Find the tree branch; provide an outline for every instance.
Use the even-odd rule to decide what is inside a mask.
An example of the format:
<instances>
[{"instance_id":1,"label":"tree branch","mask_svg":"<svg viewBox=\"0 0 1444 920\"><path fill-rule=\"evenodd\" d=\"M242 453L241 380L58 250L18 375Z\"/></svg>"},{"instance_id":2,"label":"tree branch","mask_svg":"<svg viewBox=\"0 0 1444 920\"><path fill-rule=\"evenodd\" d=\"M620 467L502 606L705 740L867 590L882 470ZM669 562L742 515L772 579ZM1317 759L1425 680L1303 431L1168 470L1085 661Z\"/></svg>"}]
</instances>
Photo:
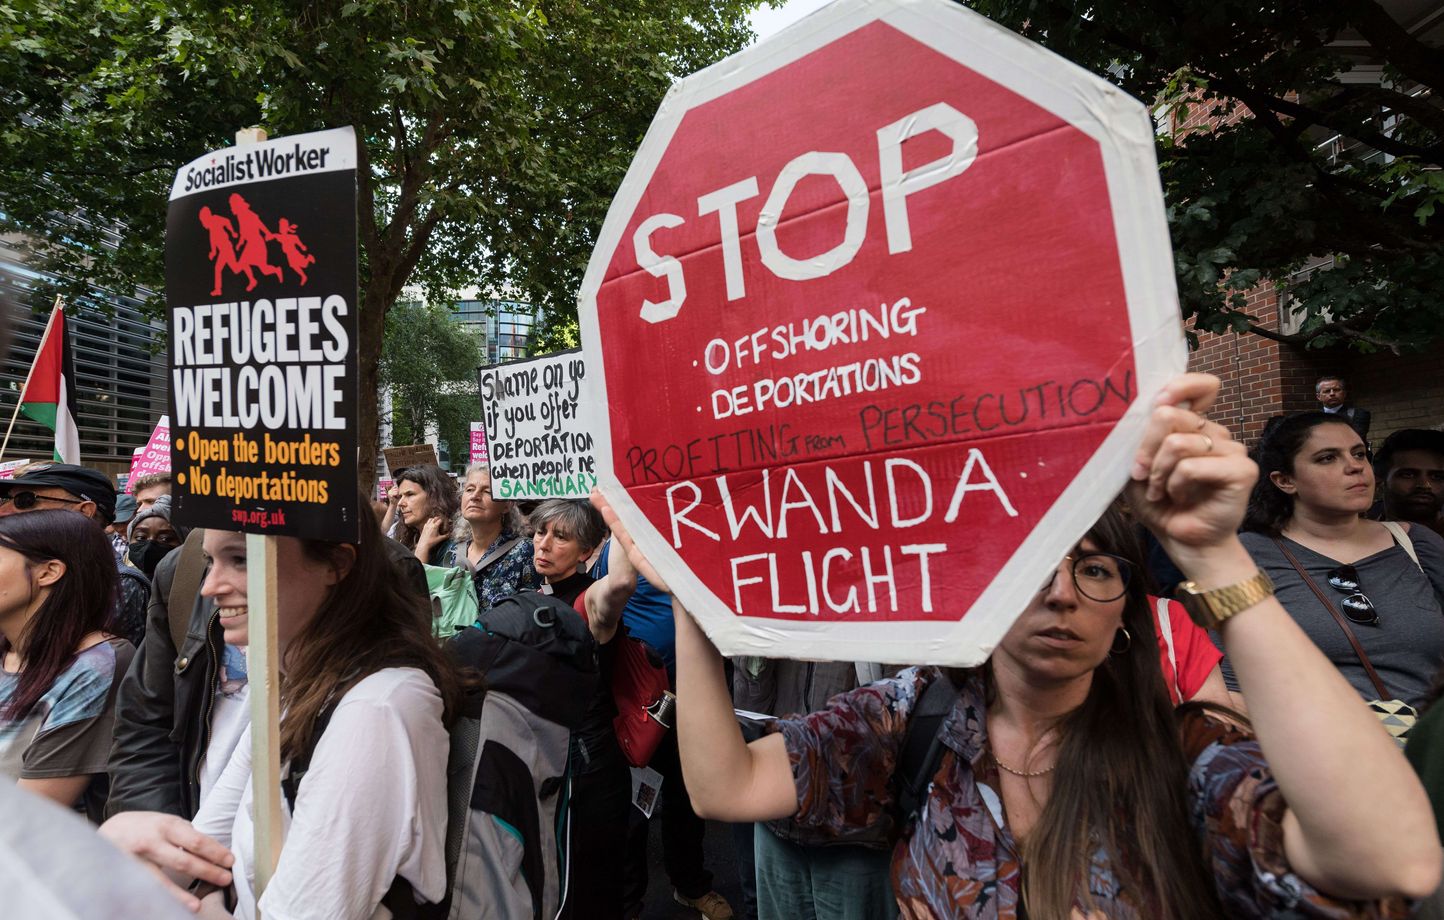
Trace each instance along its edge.
<instances>
[{"instance_id":1,"label":"tree branch","mask_svg":"<svg viewBox=\"0 0 1444 920\"><path fill-rule=\"evenodd\" d=\"M1397 22L1377 3L1370 0L1346 0L1345 5L1349 20L1365 39L1402 73L1417 82L1438 89L1444 86L1444 57L1437 48L1432 48L1419 41Z\"/></svg>"}]
</instances>

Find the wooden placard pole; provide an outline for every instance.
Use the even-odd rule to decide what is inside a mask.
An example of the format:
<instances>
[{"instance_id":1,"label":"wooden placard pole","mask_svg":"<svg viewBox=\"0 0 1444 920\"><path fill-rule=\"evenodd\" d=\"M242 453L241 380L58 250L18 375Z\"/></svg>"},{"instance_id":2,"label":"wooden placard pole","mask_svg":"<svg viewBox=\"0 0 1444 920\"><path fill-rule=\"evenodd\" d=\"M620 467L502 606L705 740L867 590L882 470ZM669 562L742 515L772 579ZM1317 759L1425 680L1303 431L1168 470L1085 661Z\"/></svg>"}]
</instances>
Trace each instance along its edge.
<instances>
[{"instance_id":1,"label":"wooden placard pole","mask_svg":"<svg viewBox=\"0 0 1444 920\"><path fill-rule=\"evenodd\" d=\"M278 606L277 545L275 537L247 533L248 663L252 740L252 777L254 844L254 891L257 902L256 919L261 920L259 901L277 866L283 842L281 803L280 799L279 680L276 617ZM245 128L236 133L236 146L260 143L267 139L267 133L261 128Z\"/></svg>"},{"instance_id":2,"label":"wooden placard pole","mask_svg":"<svg viewBox=\"0 0 1444 920\"><path fill-rule=\"evenodd\" d=\"M276 614L278 603L277 538L258 534L246 534L249 641L248 652L249 693L252 733L252 776L254 843L254 891L258 902L278 863L283 841L280 793L279 682Z\"/></svg>"}]
</instances>

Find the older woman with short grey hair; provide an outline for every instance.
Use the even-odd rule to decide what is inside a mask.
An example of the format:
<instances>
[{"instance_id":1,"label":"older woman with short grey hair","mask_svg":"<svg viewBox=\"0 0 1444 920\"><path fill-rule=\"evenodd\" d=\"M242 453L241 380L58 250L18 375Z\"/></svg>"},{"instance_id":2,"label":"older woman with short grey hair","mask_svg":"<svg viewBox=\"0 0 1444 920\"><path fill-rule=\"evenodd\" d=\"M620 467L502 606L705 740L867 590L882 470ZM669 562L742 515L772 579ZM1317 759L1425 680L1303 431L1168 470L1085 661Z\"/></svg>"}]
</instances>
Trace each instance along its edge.
<instances>
[{"instance_id":1,"label":"older woman with short grey hair","mask_svg":"<svg viewBox=\"0 0 1444 920\"><path fill-rule=\"evenodd\" d=\"M542 584L541 577L533 566L533 548L525 523L512 502L496 500L492 494L489 464L477 463L467 468L461 495L461 505L452 527L453 548L442 564L449 566L463 566L473 573L480 608L485 611L504 598L521 591L534 590Z\"/></svg>"}]
</instances>

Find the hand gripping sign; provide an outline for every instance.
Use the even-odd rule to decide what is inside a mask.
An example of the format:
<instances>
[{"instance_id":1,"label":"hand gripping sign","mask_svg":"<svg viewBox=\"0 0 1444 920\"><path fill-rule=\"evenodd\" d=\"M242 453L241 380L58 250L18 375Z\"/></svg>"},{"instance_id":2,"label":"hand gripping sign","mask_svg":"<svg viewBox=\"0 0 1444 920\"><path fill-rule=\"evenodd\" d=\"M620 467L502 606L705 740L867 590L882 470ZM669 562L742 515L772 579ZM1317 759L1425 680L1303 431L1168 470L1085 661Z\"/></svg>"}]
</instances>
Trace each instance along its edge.
<instances>
[{"instance_id":1,"label":"hand gripping sign","mask_svg":"<svg viewBox=\"0 0 1444 920\"><path fill-rule=\"evenodd\" d=\"M609 212L582 289L581 320L596 430L600 484L641 546L724 653L968 666L984 659L1039 589L1044 573L1069 550L1123 485L1152 397L1186 363L1150 121L1145 107L1092 75L955 4L937 0L840 0L782 33L679 83L666 97Z\"/></svg>"}]
</instances>

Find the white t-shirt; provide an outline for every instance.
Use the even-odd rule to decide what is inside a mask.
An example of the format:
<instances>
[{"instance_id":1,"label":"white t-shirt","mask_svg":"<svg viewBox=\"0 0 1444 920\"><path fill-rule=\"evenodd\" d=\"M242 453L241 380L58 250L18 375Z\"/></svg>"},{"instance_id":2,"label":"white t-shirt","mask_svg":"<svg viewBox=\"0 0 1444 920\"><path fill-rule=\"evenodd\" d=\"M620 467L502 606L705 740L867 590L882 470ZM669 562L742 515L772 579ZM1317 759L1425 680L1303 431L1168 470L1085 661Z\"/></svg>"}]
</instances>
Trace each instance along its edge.
<instances>
[{"instance_id":1,"label":"white t-shirt","mask_svg":"<svg viewBox=\"0 0 1444 920\"><path fill-rule=\"evenodd\" d=\"M342 698L316 748L291 816L282 800L285 836L279 865L259 905L266 920L385 920L391 914L378 904L398 875L408 880L419 897L436 903L445 893L446 770L449 746L439 691L423 671L408 668L382 670L365 678ZM250 728L246 729L227 767L193 821L195 827L231 848L237 859L233 871L238 897L237 916L249 920L255 917Z\"/></svg>"},{"instance_id":2,"label":"white t-shirt","mask_svg":"<svg viewBox=\"0 0 1444 920\"><path fill-rule=\"evenodd\" d=\"M201 763L199 780L201 805L203 805L233 756L242 738L246 737L249 745L249 737L245 734L249 724L248 684L243 684L230 694L218 688L214 693L210 726L210 739Z\"/></svg>"}]
</instances>

